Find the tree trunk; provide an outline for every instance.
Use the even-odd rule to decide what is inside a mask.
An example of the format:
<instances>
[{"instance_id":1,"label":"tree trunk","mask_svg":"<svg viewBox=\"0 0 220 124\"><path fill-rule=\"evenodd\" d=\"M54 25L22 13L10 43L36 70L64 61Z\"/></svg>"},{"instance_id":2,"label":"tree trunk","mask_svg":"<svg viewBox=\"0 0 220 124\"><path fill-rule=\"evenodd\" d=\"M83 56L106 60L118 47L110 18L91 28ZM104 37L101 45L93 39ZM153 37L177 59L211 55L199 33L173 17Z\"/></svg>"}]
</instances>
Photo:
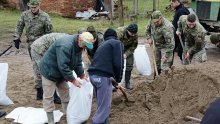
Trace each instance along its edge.
<instances>
[{"instance_id":1,"label":"tree trunk","mask_svg":"<svg viewBox=\"0 0 220 124\"><path fill-rule=\"evenodd\" d=\"M120 26L124 26L124 22L123 13L123 4L122 0L117 1L119 2L118 5L119 3L118 8L119 22Z\"/></svg>"}]
</instances>

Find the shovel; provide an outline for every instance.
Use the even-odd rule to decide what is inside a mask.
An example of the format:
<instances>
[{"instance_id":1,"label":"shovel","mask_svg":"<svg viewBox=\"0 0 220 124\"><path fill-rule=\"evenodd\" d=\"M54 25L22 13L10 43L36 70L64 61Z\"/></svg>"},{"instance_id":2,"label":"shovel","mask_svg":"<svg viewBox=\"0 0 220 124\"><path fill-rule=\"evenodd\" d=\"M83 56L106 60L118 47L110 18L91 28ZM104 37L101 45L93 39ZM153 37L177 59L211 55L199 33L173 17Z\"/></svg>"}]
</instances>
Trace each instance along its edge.
<instances>
[{"instance_id":1,"label":"shovel","mask_svg":"<svg viewBox=\"0 0 220 124\"><path fill-rule=\"evenodd\" d=\"M113 78L111 78L113 86L117 89L119 89L122 93L125 99L125 102L129 102L134 103L136 101L134 100L129 100L126 93L125 92L122 86L118 86L116 85L117 83L115 79Z\"/></svg>"}]
</instances>

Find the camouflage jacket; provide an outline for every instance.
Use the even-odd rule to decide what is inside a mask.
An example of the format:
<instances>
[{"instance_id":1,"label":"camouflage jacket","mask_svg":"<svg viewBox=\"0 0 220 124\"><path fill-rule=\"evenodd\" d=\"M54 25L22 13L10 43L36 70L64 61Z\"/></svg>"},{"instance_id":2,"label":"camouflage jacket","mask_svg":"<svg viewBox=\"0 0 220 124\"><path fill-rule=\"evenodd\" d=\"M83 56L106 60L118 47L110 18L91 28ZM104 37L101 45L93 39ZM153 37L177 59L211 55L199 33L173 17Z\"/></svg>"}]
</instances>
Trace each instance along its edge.
<instances>
[{"instance_id":1,"label":"camouflage jacket","mask_svg":"<svg viewBox=\"0 0 220 124\"><path fill-rule=\"evenodd\" d=\"M37 53L41 56L45 55L44 54L48 49L51 45L55 41L65 35L68 35L64 33L49 33L51 34L47 34L42 36L33 42L31 46L31 49Z\"/></svg>"},{"instance_id":2,"label":"camouflage jacket","mask_svg":"<svg viewBox=\"0 0 220 124\"><path fill-rule=\"evenodd\" d=\"M136 48L138 44L138 35L136 35L132 37L129 38L127 35L127 27L123 26L125 27L121 27L117 28L117 31L116 29L118 38L124 45L124 52L126 55L127 56L133 55L134 51Z\"/></svg>"},{"instance_id":3,"label":"camouflage jacket","mask_svg":"<svg viewBox=\"0 0 220 124\"><path fill-rule=\"evenodd\" d=\"M174 28L171 22L170 23L167 19L163 18L161 26L157 27L155 25L151 20L149 21L147 26L145 32L147 39L154 38L151 40L154 40L155 46L158 49L163 49L166 54L164 55L167 57L168 57L170 52L173 51L175 42L174 39Z\"/></svg>"},{"instance_id":4,"label":"camouflage jacket","mask_svg":"<svg viewBox=\"0 0 220 124\"><path fill-rule=\"evenodd\" d=\"M206 31L202 25L197 21L196 24L197 25L193 28L192 29L188 28L186 21L187 21L187 15L182 15L184 16L181 16L178 22L178 27L177 31L182 32L185 38L185 48L189 54L193 54L198 52L202 50L205 46L205 39Z\"/></svg>"},{"instance_id":5,"label":"camouflage jacket","mask_svg":"<svg viewBox=\"0 0 220 124\"><path fill-rule=\"evenodd\" d=\"M50 18L48 14L40 10L39 9L39 13L36 15L35 15L30 11L32 10L28 10L22 13L20 18L16 27L15 35L16 39L21 37L21 36L23 32L24 27L25 27L27 40L31 42L32 42L38 38L45 34L53 32L52 31L52 26Z\"/></svg>"}]
</instances>

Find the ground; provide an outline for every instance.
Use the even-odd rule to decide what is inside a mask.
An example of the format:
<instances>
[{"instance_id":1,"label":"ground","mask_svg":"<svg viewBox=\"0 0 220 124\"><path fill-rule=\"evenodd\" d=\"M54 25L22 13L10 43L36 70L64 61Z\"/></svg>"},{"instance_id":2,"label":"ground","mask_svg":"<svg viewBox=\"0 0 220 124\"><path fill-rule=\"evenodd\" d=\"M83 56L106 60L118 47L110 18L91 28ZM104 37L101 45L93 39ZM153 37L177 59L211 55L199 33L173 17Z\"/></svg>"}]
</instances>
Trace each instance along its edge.
<instances>
[{"instance_id":1,"label":"ground","mask_svg":"<svg viewBox=\"0 0 220 124\"><path fill-rule=\"evenodd\" d=\"M186 66L181 65L179 59L175 55L175 60L174 64L175 66L174 70L165 75L158 76L154 81L152 76L142 76L138 74L136 69L134 68L132 76L132 81L134 85L134 90L130 92L126 91L129 100L133 100L136 102L125 102L123 95L120 91L113 93L112 105L110 117L110 122L114 124L141 124L145 123L152 124L194 124L197 122L187 121L183 118L188 115L199 118L201 119L208 105L219 96L220 84L220 74L219 70L220 66L220 49L214 46L208 42L207 48L208 60L206 63L198 64L193 64ZM8 106L0 106L0 109L9 113L17 107L42 107L42 101L35 100L36 92L34 86L32 64L26 49L25 41L23 38L20 51L13 48L0 57L0 63L9 63L9 70L7 84L7 94L15 104ZM0 53L4 51L11 44L12 38L12 32L0 29ZM13 122L2 117L0 120L0 124L10 124ZM150 56L152 56L151 48L147 45L147 51ZM92 114L93 116L95 109L95 99L93 101ZM62 117L60 124L66 124L65 117ZM144 38L139 39L140 44L145 44ZM56 105L56 109L62 110L61 105Z\"/></svg>"}]
</instances>

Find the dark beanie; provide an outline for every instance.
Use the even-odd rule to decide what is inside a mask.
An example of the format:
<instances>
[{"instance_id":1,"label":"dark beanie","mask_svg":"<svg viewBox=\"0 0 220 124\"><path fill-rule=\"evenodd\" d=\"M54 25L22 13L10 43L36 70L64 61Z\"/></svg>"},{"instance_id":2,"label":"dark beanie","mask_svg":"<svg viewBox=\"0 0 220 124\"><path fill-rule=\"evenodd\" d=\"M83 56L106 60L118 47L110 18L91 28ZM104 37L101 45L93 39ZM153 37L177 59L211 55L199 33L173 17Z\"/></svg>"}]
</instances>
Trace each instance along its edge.
<instances>
[{"instance_id":1,"label":"dark beanie","mask_svg":"<svg viewBox=\"0 0 220 124\"><path fill-rule=\"evenodd\" d=\"M135 34L136 33L138 32L138 28L137 24L133 23L131 24L127 27L127 29L128 31Z\"/></svg>"},{"instance_id":2,"label":"dark beanie","mask_svg":"<svg viewBox=\"0 0 220 124\"><path fill-rule=\"evenodd\" d=\"M117 38L117 34L115 30L111 28L109 28L105 31L104 36L104 40L108 37L112 36L113 37Z\"/></svg>"}]
</instances>

